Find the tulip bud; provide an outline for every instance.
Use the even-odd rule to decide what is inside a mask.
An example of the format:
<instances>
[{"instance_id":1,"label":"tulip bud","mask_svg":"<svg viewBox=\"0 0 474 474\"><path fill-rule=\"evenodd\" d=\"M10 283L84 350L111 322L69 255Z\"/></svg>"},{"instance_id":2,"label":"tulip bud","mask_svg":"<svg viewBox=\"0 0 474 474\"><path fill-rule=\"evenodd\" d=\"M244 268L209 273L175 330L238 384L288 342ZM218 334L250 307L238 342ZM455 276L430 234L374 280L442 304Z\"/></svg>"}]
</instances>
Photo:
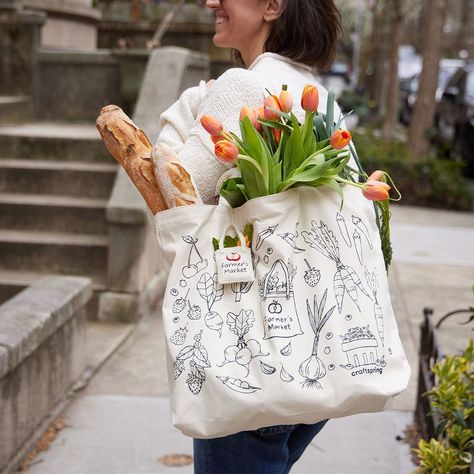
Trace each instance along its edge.
<instances>
[{"instance_id":1,"label":"tulip bud","mask_svg":"<svg viewBox=\"0 0 474 474\"><path fill-rule=\"evenodd\" d=\"M386 183L379 181L368 181L362 185L362 192L365 198L372 201L376 201L385 200L389 198L389 194L390 186Z\"/></svg>"},{"instance_id":2,"label":"tulip bud","mask_svg":"<svg viewBox=\"0 0 474 474\"><path fill-rule=\"evenodd\" d=\"M272 131L274 137L277 143L279 144L281 139L282 134L282 130L280 129L273 128Z\"/></svg>"},{"instance_id":3,"label":"tulip bud","mask_svg":"<svg viewBox=\"0 0 474 474\"><path fill-rule=\"evenodd\" d=\"M376 170L378 171L375 171L369 176L368 181L381 181L383 176L384 176L384 172L380 170Z\"/></svg>"},{"instance_id":4,"label":"tulip bud","mask_svg":"<svg viewBox=\"0 0 474 474\"><path fill-rule=\"evenodd\" d=\"M219 140L215 145L215 154L219 161L225 164L233 164L237 159L239 152L237 145L235 143L225 140Z\"/></svg>"},{"instance_id":5,"label":"tulip bud","mask_svg":"<svg viewBox=\"0 0 474 474\"><path fill-rule=\"evenodd\" d=\"M264 118L267 120L271 121L275 121L279 119L280 117L281 116L269 109L272 109L281 110L281 105L280 105L278 97L274 95L273 95L266 97L264 101Z\"/></svg>"},{"instance_id":6,"label":"tulip bud","mask_svg":"<svg viewBox=\"0 0 474 474\"><path fill-rule=\"evenodd\" d=\"M280 105L283 112L287 113L291 112L291 111L293 107L293 101L292 96L286 89L282 89L280 93L279 100Z\"/></svg>"},{"instance_id":7,"label":"tulip bud","mask_svg":"<svg viewBox=\"0 0 474 474\"><path fill-rule=\"evenodd\" d=\"M345 130L336 130L332 135L330 139L330 143L333 148L337 150L341 149L347 146L351 140L352 137L350 132L349 132Z\"/></svg>"},{"instance_id":8,"label":"tulip bud","mask_svg":"<svg viewBox=\"0 0 474 474\"><path fill-rule=\"evenodd\" d=\"M220 135L211 135L211 139L214 144L215 144L220 141L225 139Z\"/></svg>"},{"instance_id":9,"label":"tulip bud","mask_svg":"<svg viewBox=\"0 0 474 474\"><path fill-rule=\"evenodd\" d=\"M200 120L202 125L207 132L211 135L220 135L220 134L223 130L223 126L221 121L209 115L203 115Z\"/></svg>"},{"instance_id":10,"label":"tulip bud","mask_svg":"<svg viewBox=\"0 0 474 474\"><path fill-rule=\"evenodd\" d=\"M262 129L262 125L257 121L258 117L256 111L247 106L245 106L241 109L240 114L240 120L243 120L244 117L248 117L254 127L257 131L261 131Z\"/></svg>"},{"instance_id":11,"label":"tulip bud","mask_svg":"<svg viewBox=\"0 0 474 474\"><path fill-rule=\"evenodd\" d=\"M311 84L307 84L304 89L302 94L301 101L301 106L305 111L310 112L316 112L318 108L319 104L319 93L317 88Z\"/></svg>"},{"instance_id":12,"label":"tulip bud","mask_svg":"<svg viewBox=\"0 0 474 474\"><path fill-rule=\"evenodd\" d=\"M264 115L265 111L264 107L257 107L259 108L255 108L254 111L258 119L264 119Z\"/></svg>"}]
</instances>

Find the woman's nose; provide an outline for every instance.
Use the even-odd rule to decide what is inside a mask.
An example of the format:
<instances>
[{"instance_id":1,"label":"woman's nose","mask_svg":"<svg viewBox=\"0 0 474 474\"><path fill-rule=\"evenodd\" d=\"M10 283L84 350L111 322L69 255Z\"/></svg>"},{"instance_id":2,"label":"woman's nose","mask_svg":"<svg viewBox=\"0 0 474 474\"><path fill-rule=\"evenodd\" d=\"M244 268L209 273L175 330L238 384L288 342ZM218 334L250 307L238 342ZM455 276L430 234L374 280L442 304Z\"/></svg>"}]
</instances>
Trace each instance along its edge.
<instances>
[{"instance_id":1,"label":"woman's nose","mask_svg":"<svg viewBox=\"0 0 474 474\"><path fill-rule=\"evenodd\" d=\"M218 8L220 7L222 2L219 0L206 0L206 7L209 8L213 9Z\"/></svg>"}]
</instances>

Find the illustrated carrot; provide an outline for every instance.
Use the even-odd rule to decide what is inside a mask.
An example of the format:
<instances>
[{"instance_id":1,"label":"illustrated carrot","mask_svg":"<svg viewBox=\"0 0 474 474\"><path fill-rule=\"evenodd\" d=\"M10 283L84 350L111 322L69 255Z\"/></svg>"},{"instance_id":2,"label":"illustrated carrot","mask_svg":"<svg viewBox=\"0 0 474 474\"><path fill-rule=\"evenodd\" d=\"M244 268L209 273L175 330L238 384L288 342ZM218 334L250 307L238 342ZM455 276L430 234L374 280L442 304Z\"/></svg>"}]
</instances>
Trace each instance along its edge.
<instances>
[{"instance_id":1,"label":"illustrated carrot","mask_svg":"<svg viewBox=\"0 0 474 474\"><path fill-rule=\"evenodd\" d=\"M310 232L303 231L301 234L305 242L328 258L334 261L336 265L336 270L333 281L335 295L339 312L342 312L345 293L348 293L350 297L360 311L358 299L358 289L370 299L369 295L363 286L357 274L352 267L345 265L341 262L338 242L334 234L322 220L318 226L313 220Z\"/></svg>"}]
</instances>

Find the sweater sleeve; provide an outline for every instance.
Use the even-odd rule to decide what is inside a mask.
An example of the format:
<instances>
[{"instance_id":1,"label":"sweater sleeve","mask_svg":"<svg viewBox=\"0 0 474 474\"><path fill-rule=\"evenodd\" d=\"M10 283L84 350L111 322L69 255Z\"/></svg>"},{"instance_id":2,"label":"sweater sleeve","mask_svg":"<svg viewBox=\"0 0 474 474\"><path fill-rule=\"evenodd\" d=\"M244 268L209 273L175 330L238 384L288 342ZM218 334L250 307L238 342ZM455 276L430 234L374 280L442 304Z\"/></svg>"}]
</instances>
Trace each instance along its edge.
<instances>
[{"instance_id":1,"label":"sweater sleeve","mask_svg":"<svg viewBox=\"0 0 474 474\"><path fill-rule=\"evenodd\" d=\"M240 110L245 104L253 108L261 105L264 97L264 90L256 74L240 68L234 68L227 71L216 80L207 94L203 96L193 88L189 89L183 93L179 100L163 113L160 119L161 131L157 142L164 142L172 147L193 177L204 203L216 203L216 184L223 173L232 166L224 166L214 157L214 146L208 134L203 128L200 122L200 116L207 114L211 115L222 121L225 129L239 134L239 116Z\"/></svg>"}]
</instances>

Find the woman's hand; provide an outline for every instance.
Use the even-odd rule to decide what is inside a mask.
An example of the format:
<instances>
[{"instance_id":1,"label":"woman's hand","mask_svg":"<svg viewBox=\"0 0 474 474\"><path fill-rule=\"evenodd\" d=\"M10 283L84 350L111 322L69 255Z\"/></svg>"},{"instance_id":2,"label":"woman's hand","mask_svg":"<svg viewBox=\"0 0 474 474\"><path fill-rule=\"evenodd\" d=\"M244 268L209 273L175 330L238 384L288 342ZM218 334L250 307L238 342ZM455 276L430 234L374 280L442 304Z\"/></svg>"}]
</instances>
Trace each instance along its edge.
<instances>
[{"instance_id":1,"label":"woman's hand","mask_svg":"<svg viewBox=\"0 0 474 474\"><path fill-rule=\"evenodd\" d=\"M212 86L215 81L216 80L212 79L208 81L207 80L206 87L206 93L208 93Z\"/></svg>"}]
</instances>

